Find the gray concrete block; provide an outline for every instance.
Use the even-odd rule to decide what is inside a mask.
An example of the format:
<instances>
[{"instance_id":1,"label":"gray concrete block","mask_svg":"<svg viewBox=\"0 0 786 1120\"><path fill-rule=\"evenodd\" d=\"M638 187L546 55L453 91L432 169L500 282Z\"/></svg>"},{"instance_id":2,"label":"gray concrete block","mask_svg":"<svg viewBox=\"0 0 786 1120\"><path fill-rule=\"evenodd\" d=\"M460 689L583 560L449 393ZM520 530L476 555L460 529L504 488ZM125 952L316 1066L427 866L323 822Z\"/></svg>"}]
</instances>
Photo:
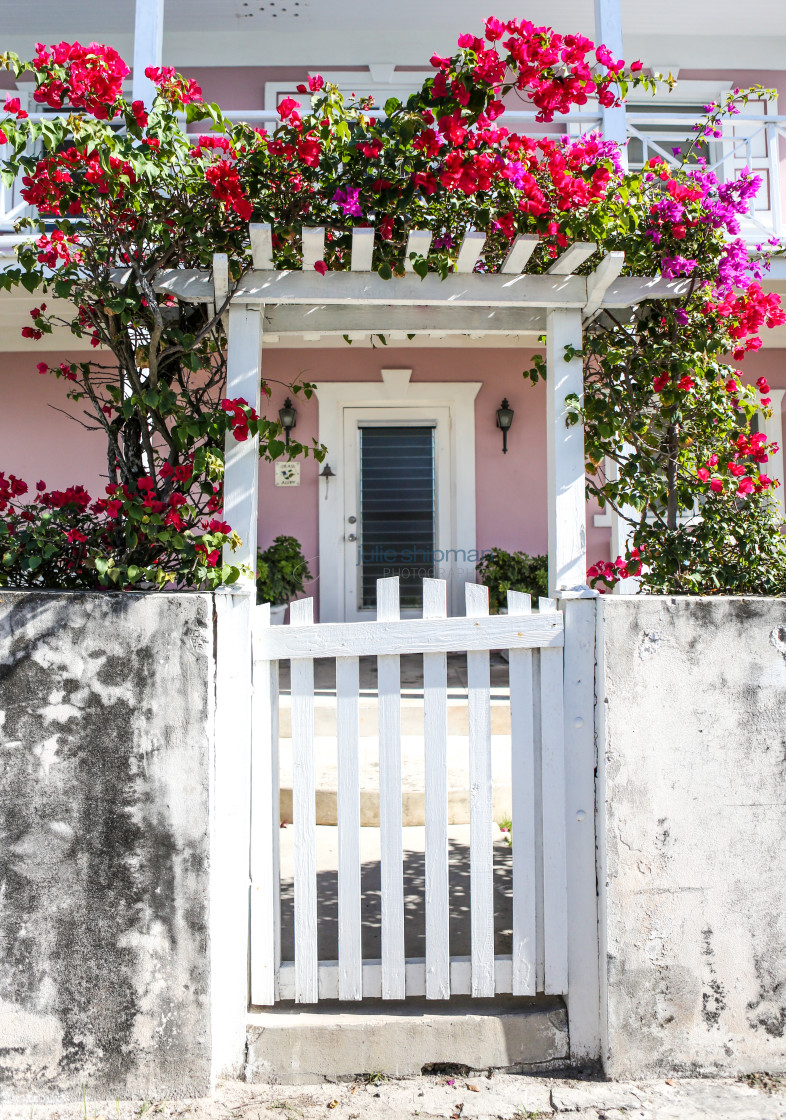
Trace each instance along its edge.
<instances>
[{"instance_id":1,"label":"gray concrete block","mask_svg":"<svg viewBox=\"0 0 786 1120\"><path fill-rule=\"evenodd\" d=\"M600 601L599 725L600 759L598 799L601 864L602 931L606 942L604 980L607 1014L606 1073L616 1078L679 1074L713 1075L786 1070L786 625L786 601L762 598L608 597Z\"/></svg>"},{"instance_id":2,"label":"gray concrete block","mask_svg":"<svg viewBox=\"0 0 786 1120\"><path fill-rule=\"evenodd\" d=\"M113 1098L200 1095L210 1088L210 978L208 952L209 790L212 741L213 617L211 596L194 594L1 593L0 598L0 1093L0 1099L77 1099L83 1094Z\"/></svg>"},{"instance_id":3,"label":"gray concrete block","mask_svg":"<svg viewBox=\"0 0 786 1120\"><path fill-rule=\"evenodd\" d=\"M534 1070L567 1064L569 1054L566 1011L559 1000L550 1000L527 1008L513 1009L510 1004L480 1009L466 1006L438 1009L419 1000L393 1012L381 1006L352 1010L287 1011L255 1012L249 1017L246 1080L253 1082L271 1081L292 1084L318 1082L326 1078L339 1079L380 1073L392 1077L415 1076L425 1068L449 1064L476 1070L497 1069Z\"/></svg>"}]
</instances>

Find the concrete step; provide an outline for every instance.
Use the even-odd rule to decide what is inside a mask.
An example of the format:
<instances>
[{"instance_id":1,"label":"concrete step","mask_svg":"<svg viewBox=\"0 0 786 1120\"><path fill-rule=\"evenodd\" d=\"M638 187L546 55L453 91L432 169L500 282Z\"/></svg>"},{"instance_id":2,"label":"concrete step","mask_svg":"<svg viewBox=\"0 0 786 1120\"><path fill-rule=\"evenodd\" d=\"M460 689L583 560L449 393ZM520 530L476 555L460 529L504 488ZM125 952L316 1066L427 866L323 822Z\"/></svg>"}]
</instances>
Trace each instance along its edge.
<instances>
[{"instance_id":1,"label":"concrete step","mask_svg":"<svg viewBox=\"0 0 786 1120\"><path fill-rule=\"evenodd\" d=\"M273 1010L252 1012L248 1018L245 1081L302 1084L374 1075L393 1077L416 1076L434 1066L466 1067L469 1071L504 1070L534 1072L567 1065L569 1057L567 1012L561 1000L547 997L525 1000L506 997L492 1001L452 1000L442 1004L438 1001L413 1000L395 1005L364 1001L361 1005L328 1004L306 1010L282 1006Z\"/></svg>"},{"instance_id":2,"label":"concrete step","mask_svg":"<svg viewBox=\"0 0 786 1120\"><path fill-rule=\"evenodd\" d=\"M403 824L415 826L425 824L425 772L424 741L421 724L420 734L402 734L402 802ZM335 825L337 821L337 747L335 733L315 735L316 807L318 825ZM469 823L469 745L467 735L448 734L448 817L450 825ZM378 738L375 734L360 736L359 747L361 826L379 827L379 759ZM496 822L511 816L511 744L509 734L492 734L493 809ZM291 738L281 737L279 743L280 809L282 822L292 822L292 759Z\"/></svg>"}]
</instances>

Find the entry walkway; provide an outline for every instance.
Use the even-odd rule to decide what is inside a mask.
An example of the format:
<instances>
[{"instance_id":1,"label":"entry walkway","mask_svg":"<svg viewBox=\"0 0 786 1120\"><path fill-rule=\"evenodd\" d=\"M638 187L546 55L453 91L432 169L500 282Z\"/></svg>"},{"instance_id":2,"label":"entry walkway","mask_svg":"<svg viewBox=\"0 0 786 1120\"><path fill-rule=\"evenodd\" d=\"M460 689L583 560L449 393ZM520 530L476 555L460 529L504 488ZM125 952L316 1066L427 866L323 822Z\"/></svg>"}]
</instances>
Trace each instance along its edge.
<instances>
[{"instance_id":1,"label":"entry walkway","mask_svg":"<svg viewBox=\"0 0 786 1120\"><path fill-rule=\"evenodd\" d=\"M93 1102L88 1091L87 1104L76 1102L58 1105L4 1105L2 1120L84 1120L84 1115L127 1120L137 1120L142 1114L161 1120L311 1120L436 1120L524 1120L528 1118L563 1120L786 1120L786 1093L782 1079L764 1076L747 1081L677 1079L611 1083L600 1080L501 1074L471 1073L457 1070L400 1081L367 1078L350 1083L291 1086L231 1081L220 1083L213 1099L195 1101Z\"/></svg>"}]
</instances>

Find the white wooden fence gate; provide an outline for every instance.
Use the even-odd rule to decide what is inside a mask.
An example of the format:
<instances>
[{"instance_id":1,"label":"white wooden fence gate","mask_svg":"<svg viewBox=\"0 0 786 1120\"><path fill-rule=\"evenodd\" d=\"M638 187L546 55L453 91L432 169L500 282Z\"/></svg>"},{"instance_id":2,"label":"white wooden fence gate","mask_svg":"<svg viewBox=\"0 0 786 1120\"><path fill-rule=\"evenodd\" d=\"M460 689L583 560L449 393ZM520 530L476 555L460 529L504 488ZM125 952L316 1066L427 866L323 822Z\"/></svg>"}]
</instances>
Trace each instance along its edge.
<instances>
[{"instance_id":1,"label":"white wooden fence gate","mask_svg":"<svg viewBox=\"0 0 786 1120\"><path fill-rule=\"evenodd\" d=\"M563 616L552 599L540 599L538 612L532 613L529 595L508 592L508 615L489 616L487 588L466 584L466 617L446 618L446 582L423 580L423 618L400 620L398 578L377 581L377 621L340 624L314 624L312 599L293 602L288 626L270 626L269 607L256 607L253 634L253 731L251 851L251 1003L259 1006L290 999L305 1004L337 999L473 996L566 994L568 965L564 735L563 726ZM425 958L406 959L402 834L400 654L423 654L425 781ZM338 961L319 961L317 945L317 846L314 741L314 657L336 659L338 793ZM447 652L466 652L469 720L471 957L450 957L449 946ZM490 650L509 649L513 823L512 956L495 956L493 887ZM359 746L359 656L375 655L378 667L381 916L381 960L362 960ZM278 665L285 658L291 661L294 875L294 962L282 961L279 861Z\"/></svg>"}]
</instances>

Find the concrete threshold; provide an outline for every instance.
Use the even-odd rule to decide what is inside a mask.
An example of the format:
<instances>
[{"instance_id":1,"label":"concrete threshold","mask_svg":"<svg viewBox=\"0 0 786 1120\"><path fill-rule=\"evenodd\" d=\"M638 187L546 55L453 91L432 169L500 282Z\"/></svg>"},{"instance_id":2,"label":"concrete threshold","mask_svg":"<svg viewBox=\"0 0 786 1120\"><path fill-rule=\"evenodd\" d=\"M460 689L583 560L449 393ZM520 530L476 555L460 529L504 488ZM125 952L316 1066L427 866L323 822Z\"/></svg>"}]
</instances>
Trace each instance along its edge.
<instances>
[{"instance_id":1,"label":"concrete threshold","mask_svg":"<svg viewBox=\"0 0 786 1120\"><path fill-rule=\"evenodd\" d=\"M280 1005L274 1009L252 1011L248 1017L245 1080L252 1083L311 1084L366 1076L411 1077L445 1068L469 1072L492 1069L516 1072L544 1072L569 1065L568 1013L562 1000L551 996L528 999L504 997L489 1001L462 997L443 1002L415 999L399 1003L364 1001L359 1005L329 1003L307 1007Z\"/></svg>"}]
</instances>

